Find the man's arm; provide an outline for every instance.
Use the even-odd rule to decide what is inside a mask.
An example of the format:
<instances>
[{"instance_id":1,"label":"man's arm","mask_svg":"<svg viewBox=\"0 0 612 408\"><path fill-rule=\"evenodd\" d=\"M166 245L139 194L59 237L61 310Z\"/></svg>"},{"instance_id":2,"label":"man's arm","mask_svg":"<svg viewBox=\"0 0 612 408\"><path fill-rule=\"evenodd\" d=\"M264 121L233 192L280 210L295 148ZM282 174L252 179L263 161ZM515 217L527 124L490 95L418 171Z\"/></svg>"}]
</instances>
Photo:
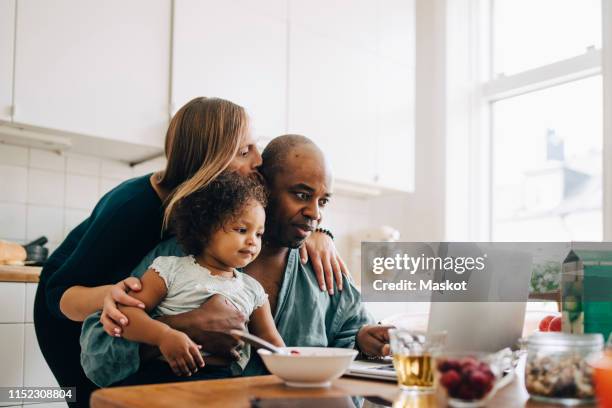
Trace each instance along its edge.
<instances>
[{"instance_id":1,"label":"man's arm","mask_svg":"<svg viewBox=\"0 0 612 408\"><path fill-rule=\"evenodd\" d=\"M336 347L346 348L361 347L357 343L357 336L363 326L370 325L375 323L374 319L361 303L361 295L355 286L346 279L344 282L344 290L337 295L339 299L337 304L336 313L331 332L334 336L329 346Z\"/></svg>"}]
</instances>

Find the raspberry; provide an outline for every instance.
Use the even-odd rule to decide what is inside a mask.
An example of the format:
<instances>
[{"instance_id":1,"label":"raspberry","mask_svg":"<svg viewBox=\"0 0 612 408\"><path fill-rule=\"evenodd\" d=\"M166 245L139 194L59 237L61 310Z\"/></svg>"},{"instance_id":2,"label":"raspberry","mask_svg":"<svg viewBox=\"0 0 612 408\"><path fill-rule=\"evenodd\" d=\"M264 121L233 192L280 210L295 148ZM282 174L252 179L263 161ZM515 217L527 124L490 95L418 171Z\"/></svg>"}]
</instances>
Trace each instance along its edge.
<instances>
[{"instance_id":1,"label":"raspberry","mask_svg":"<svg viewBox=\"0 0 612 408\"><path fill-rule=\"evenodd\" d=\"M457 371L453 370L445 371L440 378L440 382L446 389L450 391L456 388L461 382L461 377Z\"/></svg>"}]
</instances>

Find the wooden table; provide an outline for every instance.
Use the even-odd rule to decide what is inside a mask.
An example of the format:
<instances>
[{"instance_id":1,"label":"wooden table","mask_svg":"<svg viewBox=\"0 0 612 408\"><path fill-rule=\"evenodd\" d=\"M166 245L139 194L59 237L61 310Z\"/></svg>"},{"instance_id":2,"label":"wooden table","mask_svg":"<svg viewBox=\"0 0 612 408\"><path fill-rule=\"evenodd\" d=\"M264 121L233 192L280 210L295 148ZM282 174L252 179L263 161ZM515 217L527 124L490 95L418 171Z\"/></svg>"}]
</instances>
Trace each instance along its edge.
<instances>
[{"instance_id":1,"label":"wooden table","mask_svg":"<svg viewBox=\"0 0 612 408\"><path fill-rule=\"evenodd\" d=\"M153 385L111 388L96 391L92 396L91 404L92 408L146 408L169 407L177 408L202 406L227 408L240 407L250 407L250 400L256 397L263 398L305 398L338 397L354 395L367 395L378 396L395 402L394 407L433 407L445 405L443 397L434 395L410 396L400 393L395 383L357 379L346 377L334 381L330 388L308 389L291 388L284 385L278 377L269 375L265 376ZM523 384L522 375L517 375L514 381L498 392L487 406L508 408L519 407L548 407L548 405L530 401Z\"/></svg>"}]
</instances>

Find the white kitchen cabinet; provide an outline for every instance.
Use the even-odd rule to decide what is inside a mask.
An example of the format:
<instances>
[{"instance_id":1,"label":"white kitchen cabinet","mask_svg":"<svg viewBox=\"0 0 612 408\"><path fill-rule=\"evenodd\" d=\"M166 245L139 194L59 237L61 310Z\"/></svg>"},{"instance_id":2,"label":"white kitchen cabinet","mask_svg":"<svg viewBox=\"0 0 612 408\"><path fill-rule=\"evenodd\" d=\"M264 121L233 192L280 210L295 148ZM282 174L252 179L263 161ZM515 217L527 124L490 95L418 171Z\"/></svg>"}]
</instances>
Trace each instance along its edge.
<instances>
[{"instance_id":1,"label":"white kitchen cabinet","mask_svg":"<svg viewBox=\"0 0 612 408\"><path fill-rule=\"evenodd\" d=\"M415 165L414 142L414 123L415 119L414 110L414 71L410 66L399 64L381 57L380 61L379 92L379 108L377 155L377 182L380 186L403 191L414 191L414 171Z\"/></svg>"},{"instance_id":2,"label":"white kitchen cabinet","mask_svg":"<svg viewBox=\"0 0 612 408\"><path fill-rule=\"evenodd\" d=\"M220 97L244 106L252 118L255 135L270 138L286 132L287 56L287 22L282 18L285 8L284 3L277 1L266 1L263 10L258 12L255 6L246 7L243 1L233 0L221 2L210 0L176 0L174 15L172 89L173 112L177 110L186 102L197 96ZM273 12L278 7L278 13Z\"/></svg>"},{"instance_id":3,"label":"white kitchen cabinet","mask_svg":"<svg viewBox=\"0 0 612 408\"><path fill-rule=\"evenodd\" d=\"M23 323L25 315L25 283L17 282L0 282L0 299L2 299L0 310L0 324L7 323Z\"/></svg>"},{"instance_id":4,"label":"white kitchen cabinet","mask_svg":"<svg viewBox=\"0 0 612 408\"><path fill-rule=\"evenodd\" d=\"M0 387L14 387L23 386L23 369L24 347L24 326L22 322L19 324L0 324L0 339L2 339L3 347L0 348L0 360L2 363L2 368L0 371ZM6 403L0 403L0 405L11 405Z\"/></svg>"},{"instance_id":5,"label":"white kitchen cabinet","mask_svg":"<svg viewBox=\"0 0 612 408\"><path fill-rule=\"evenodd\" d=\"M376 156L374 148L377 142L377 93L376 88L377 74L377 56L364 49L346 46L338 41L308 31L298 26L292 25L290 35L289 94L289 132L302 134L314 140L326 154L331 163L336 178L358 182L375 182L376 172Z\"/></svg>"},{"instance_id":6,"label":"white kitchen cabinet","mask_svg":"<svg viewBox=\"0 0 612 408\"><path fill-rule=\"evenodd\" d=\"M414 182L414 1L357 1L343 0L302 2L298 0L290 0L289 11L290 20L289 95L289 133L302 133L316 141L330 159L336 177L344 181L363 183L396 190L412 191Z\"/></svg>"},{"instance_id":7,"label":"white kitchen cabinet","mask_svg":"<svg viewBox=\"0 0 612 408\"><path fill-rule=\"evenodd\" d=\"M25 351L23 364L24 366L24 387L57 387L59 386L44 358L38 344L33 323L26 323L24 326L24 349Z\"/></svg>"},{"instance_id":8,"label":"white kitchen cabinet","mask_svg":"<svg viewBox=\"0 0 612 408\"><path fill-rule=\"evenodd\" d=\"M15 0L0 0L0 120L9 121L11 114L12 96L13 74L14 37L15 21Z\"/></svg>"},{"instance_id":9,"label":"white kitchen cabinet","mask_svg":"<svg viewBox=\"0 0 612 408\"><path fill-rule=\"evenodd\" d=\"M378 48L378 36L377 17L379 4L388 0L377 1L367 0L290 0L289 9L289 17L292 25L330 39L336 43L364 49L375 53Z\"/></svg>"},{"instance_id":10,"label":"white kitchen cabinet","mask_svg":"<svg viewBox=\"0 0 612 408\"><path fill-rule=\"evenodd\" d=\"M17 5L17 21L15 75L15 122L146 145L161 146L166 129L168 116L171 0L98 1L90 0L20 0Z\"/></svg>"},{"instance_id":11,"label":"white kitchen cabinet","mask_svg":"<svg viewBox=\"0 0 612 408\"><path fill-rule=\"evenodd\" d=\"M397 63L414 69L415 65L415 0L382 0L378 2L378 29L379 51L382 57Z\"/></svg>"},{"instance_id":12,"label":"white kitchen cabinet","mask_svg":"<svg viewBox=\"0 0 612 408\"><path fill-rule=\"evenodd\" d=\"M33 323L34 305L35 297L38 284L36 283L26 283L25 308L25 323Z\"/></svg>"}]
</instances>

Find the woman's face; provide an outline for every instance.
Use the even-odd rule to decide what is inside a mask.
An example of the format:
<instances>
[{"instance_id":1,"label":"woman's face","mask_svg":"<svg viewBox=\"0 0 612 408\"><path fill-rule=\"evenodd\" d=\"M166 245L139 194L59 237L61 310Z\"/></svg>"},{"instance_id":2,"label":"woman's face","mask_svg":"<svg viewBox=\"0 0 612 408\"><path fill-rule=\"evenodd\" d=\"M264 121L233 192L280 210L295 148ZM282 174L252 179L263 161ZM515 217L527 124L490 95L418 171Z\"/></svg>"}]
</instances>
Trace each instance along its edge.
<instances>
[{"instance_id":1,"label":"woman's face","mask_svg":"<svg viewBox=\"0 0 612 408\"><path fill-rule=\"evenodd\" d=\"M236 155L229 164L228 169L232 171L235 171L244 176L252 175L262 163L261 155L258 150L250 128L243 137Z\"/></svg>"}]
</instances>

